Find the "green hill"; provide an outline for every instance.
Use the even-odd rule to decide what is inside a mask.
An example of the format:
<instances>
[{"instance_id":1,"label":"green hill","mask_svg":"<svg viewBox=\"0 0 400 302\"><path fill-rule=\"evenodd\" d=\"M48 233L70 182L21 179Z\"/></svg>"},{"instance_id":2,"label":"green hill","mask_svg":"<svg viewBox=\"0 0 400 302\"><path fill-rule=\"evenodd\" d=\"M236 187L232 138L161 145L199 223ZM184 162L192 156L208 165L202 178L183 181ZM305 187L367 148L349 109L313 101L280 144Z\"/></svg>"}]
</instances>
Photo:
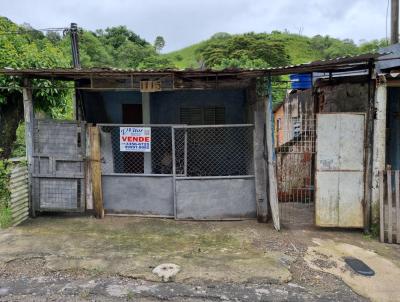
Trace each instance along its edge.
<instances>
[{"instance_id":1,"label":"green hill","mask_svg":"<svg viewBox=\"0 0 400 302\"><path fill-rule=\"evenodd\" d=\"M200 64L199 61L207 61L208 56L214 56L218 52L223 57L231 59L235 59L238 55L234 54L236 50L242 50L237 52L240 56L245 52L249 53L256 46L250 45L255 41L259 41L276 46L277 45L283 47L282 55L288 55L288 64L297 64L304 63L321 59L326 59L349 55L355 55L361 53L375 51L380 47L385 45L387 41L381 40L375 40L358 45L349 39L340 39L318 35L311 37L285 32L273 31L270 33L249 33L232 35L225 33L217 33L209 39L178 50L162 55L171 61L177 68L198 68ZM238 45L233 47L233 51L227 47L230 41ZM243 44L243 39L253 38L253 42Z\"/></svg>"},{"instance_id":2,"label":"green hill","mask_svg":"<svg viewBox=\"0 0 400 302\"><path fill-rule=\"evenodd\" d=\"M196 52L198 49L206 44L208 40L206 41L200 42L176 51L171 52L163 55L171 61L172 61L175 66L182 69L187 68L197 68L199 67L199 63L196 58L197 57Z\"/></svg>"}]
</instances>

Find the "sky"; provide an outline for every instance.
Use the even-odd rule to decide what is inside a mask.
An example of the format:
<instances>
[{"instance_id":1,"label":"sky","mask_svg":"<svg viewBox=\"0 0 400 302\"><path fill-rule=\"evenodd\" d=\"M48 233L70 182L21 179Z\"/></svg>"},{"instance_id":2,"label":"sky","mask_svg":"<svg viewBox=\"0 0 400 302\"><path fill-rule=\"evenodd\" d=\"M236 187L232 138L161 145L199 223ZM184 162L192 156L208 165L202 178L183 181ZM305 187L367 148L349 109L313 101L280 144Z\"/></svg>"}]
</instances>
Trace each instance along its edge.
<instances>
[{"instance_id":1,"label":"sky","mask_svg":"<svg viewBox=\"0 0 400 302\"><path fill-rule=\"evenodd\" d=\"M124 25L152 43L157 35L163 36L166 42L163 52L173 51L208 38L217 32L239 33L250 32L270 32L274 30L287 31L310 36L318 34L341 38L349 38L357 42L386 37L386 20L387 0L144 0L4 0L0 0L0 14L19 24L28 23L35 28L68 27L71 22L77 22L79 27L92 30L120 25Z\"/></svg>"}]
</instances>

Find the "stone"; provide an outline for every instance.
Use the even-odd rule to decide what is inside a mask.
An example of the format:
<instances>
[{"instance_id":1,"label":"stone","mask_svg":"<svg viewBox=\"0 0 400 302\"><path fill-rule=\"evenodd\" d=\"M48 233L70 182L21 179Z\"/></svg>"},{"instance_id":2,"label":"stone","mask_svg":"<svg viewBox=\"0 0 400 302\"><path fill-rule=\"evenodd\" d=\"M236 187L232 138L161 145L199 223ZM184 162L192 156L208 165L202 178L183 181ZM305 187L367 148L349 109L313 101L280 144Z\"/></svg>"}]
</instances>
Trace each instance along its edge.
<instances>
[{"instance_id":1,"label":"stone","mask_svg":"<svg viewBox=\"0 0 400 302\"><path fill-rule=\"evenodd\" d=\"M169 282L174 280L176 275L180 270L180 266L177 265L172 263L165 263L159 265L152 270L152 273L156 275L161 278L161 281L165 282Z\"/></svg>"},{"instance_id":2,"label":"stone","mask_svg":"<svg viewBox=\"0 0 400 302\"><path fill-rule=\"evenodd\" d=\"M0 288L0 297L1 297L5 296L9 294L9 289L7 288Z\"/></svg>"}]
</instances>

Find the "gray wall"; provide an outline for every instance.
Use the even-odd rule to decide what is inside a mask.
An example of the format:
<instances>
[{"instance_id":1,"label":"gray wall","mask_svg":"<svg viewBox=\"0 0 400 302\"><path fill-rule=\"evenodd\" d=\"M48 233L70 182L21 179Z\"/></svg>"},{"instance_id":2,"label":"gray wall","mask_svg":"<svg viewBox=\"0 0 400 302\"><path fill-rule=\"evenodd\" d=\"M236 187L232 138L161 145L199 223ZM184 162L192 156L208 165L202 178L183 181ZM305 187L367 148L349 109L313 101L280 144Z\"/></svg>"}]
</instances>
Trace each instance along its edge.
<instances>
[{"instance_id":1,"label":"gray wall","mask_svg":"<svg viewBox=\"0 0 400 302\"><path fill-rule=\"evenodd\" d=\"M367 112L368 106L368 86L367 82L363 83L345 83L327 86L323 86L319 88L320 97L319 100L319 106L320 112Z\"/></svg>"},{"instance_id":2,"label":"gray wall","mask_svg":"<svg viewBox=\"0 0 400 302\"><path fill-rule=\"evenodd\" d=\"M232 179L181 179L177 178L176 184L177 212L177 218L186 219L213 219L236 218L252 218L256 217L256 210L254 178Z\"/></svg>"},{"instance_id":3,"label":"gray wall","mask_svg":"<svg viewBox=\"0 0 400 302\"><path fill-rule=\"evenodd\" d=\"M180 107L192 107L225 106L225 119L227 124L245 123L246 108L245 105L246 101L245 90L205 90L203 91L182 91L160 92L151 94L151 119L152 123L171 124L175 124L180 122L179 114L180 112Z\"/></svg>"},{"instance_id":4,"label":"gray wall","mask_svg":"<svg viewBox=\"0 0 400 302\"><path fill-rule=\"evenodd\" d=\"M89 92L84 91L82 94L84 105L86 117L86 121L90 123L122 123L122 104L141 104L141 93L136 91L117 91Z\"/></svg>"},{"instance_id":5,"label":"gray wall","mask_svg":"<svg viewBox=\"0 0 400 302\"><path fill-rule=\"evenodd\" d=\"M173 188L172 177L142 176L116 176L102 175L102 184L104 207L107 212L140 214L155 215L174 216L173 193Z\"/></svg>"},{"instance_id":6,"label":"gray wall","mask_svg":"<svg viewBox=\"0 0 400 302\"><path fill-rule=\"evenodd\" d=\"M190 107L224 106L226 123L245 123L246 109L246 97L245 90L213 90L195 91L192 90L188 91L169 91L150 93L151 123L158 124L175 124L179 123L179 109L181 106ZM86 117L86 121L90 123L122 123L122 104L141 104L141 93L134 91L114 91L92 92L83 91L81 94L84 104Z\"/></svg>"}]
</instances>

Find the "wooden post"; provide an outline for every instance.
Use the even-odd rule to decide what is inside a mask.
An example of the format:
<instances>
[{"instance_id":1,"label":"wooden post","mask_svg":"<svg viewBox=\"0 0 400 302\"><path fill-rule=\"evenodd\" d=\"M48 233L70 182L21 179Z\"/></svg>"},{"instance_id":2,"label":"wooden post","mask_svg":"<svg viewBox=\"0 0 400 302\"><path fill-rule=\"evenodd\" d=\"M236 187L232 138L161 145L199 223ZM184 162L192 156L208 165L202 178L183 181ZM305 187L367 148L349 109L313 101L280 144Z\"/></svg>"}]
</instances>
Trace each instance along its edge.
<instances>
[{"instance_id":1,"label":"wooden post","mask_svg":"<svg viewBox=\"0 0 400 302\"><path fill-rule=\"evenodd\" d=\"M396 243L400 244L400 212L399 214L400 206L400 178L399 174L400 174L398 170L396 170L395 173L395 189L396 209L396 216L395 214L396 220Z\"/></svg>"},{"instance_id":2,"label":"wooden post","mask_svg":"<svg viewBox=\"0 0 400 302\"><path fill-rule=\"evenodd\" d=\"M267 222L268 214L267 194L266 173L266 163L264 157L264 112L256 110L254 113L254 131L253 135L254 169L255 180L256 198L257 214L257 218L259 222Z\"/></svg>"},{"instance_id":3,"label":"wooden post","mask_svg":"<svg viewBox=\"0 0 400 302\"><path fill-rule=\"evenodd\" d=\"M265 105L266 117L266 147L268 158L267 166L268 174L269 199L272 215L274 226L276 230L280 231L280 222L279 211L278 194L276 172L276 166L274 144L274 127L273 123L272 100L272 96L271 75L268 78L268 100Z\"/></svg>"},{"instance_id":4,"label":"wooden post","mask_svg":"<svg viewBox=\"0 0 400 302\"><path fill-rule=\"evenodd\" d=\"M97 218L104 218L104 211L102 194L101 171L101 163L100 140L99 127L90 127L89 131L91 150L91 170L90 168L91 174L92 183L93 199L93 203L95 214Z\"/></svg>"},{"instance_id":5,"label":"wooden post","mask_svg":"<svg viewBox=\"0 0 400 302\"><path fill-rule=\"evenodd\" d=\"M384 185L384 171L380 171L379 174L379 198L380 208L379 212L380 218L380 241L383 242L384 242L384 231L385 233L384 226L384 199L385 193L384 195L385 190Z\"/></svg>"},{"instance_id":6,"label":"wooden post","mask_svg":"<svg viewBox=\"0 0 400 302\"><path fill-rule=\"evenodd\" d=\"M393 234L392 233L392 229L393 225L392 218L393 212L392 214L393 209L392 204L392 194L393 196L392 187L392 172L393 171L389 170L387 172L387 187L388 211L388 243L392 243ZM384 217L385 215L385 210L384 212Z\"/></svg>"},{"instance_id":7,"label":"wooden post","mask_svg":"<svg viewBox=\"0 0 400 302\"><path fill-rule=\"evenodd\" d=\"M380 190L379 175L380 171L384 171L386 167L385 166L386 158L385 160L386 148L386 118L387 96L387 90L386 79L381 75L377 80L377 85L375 93L374 107L376 108L376 117L374 121L373 132L373 155L372 186L371 204L372 208L371 217L373 223L378 223L380 215L378 210L379 208L380 192L385 189Z\"/></svg>"},{"instance_id":8,"label":"wooden post","mask_svg":"<svg viewBox=\"0 0 400 302\"><path fill-rule=\"evenodd\" d=\"M23 82L24 87L23 88L23 100L24 112L25 130L25 134L26 154L28 166L28 175L29 197L29 202L31 214L34 218L36 216L35 207L35 202L32 195L32 182L33 160L33 141L34 121L34 117L33 104L31 84L30 80L25 78Z\"/></svg>"}]
</instances>

